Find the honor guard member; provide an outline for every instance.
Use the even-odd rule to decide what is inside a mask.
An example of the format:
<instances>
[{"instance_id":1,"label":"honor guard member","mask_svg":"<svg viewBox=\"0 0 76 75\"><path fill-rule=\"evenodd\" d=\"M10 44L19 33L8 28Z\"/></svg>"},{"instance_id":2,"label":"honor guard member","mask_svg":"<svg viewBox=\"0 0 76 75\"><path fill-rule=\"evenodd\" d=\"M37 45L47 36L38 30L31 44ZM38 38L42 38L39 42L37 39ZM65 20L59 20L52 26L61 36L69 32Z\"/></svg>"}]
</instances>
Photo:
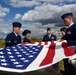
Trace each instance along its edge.
<instances>
[{"instance_id":1,"label":"honor guard member","mask_svg":"<svg viewBox=\"0 0 76 75\"><path fill-rule=\"evenodd\" d=\"M23 43L27 42L30 43L31 41L29 39L31 32L30 30L24 30L22 34L24 36Z\"/></svg>"},{"instance_id":2,"label":"honor guard member","mask_svg":"<svg viewBox=\"0 0 76 75\"><path fill-rule=\"evenodd\" d=\"M48 34L44 35L43 40L44 42L49 41L56 41L56 36L55 35L51 33L51 29L49 28L47 28L47 33Z\"/></svg>"},{"instance_id":3,"label":"honor guard member","mask_svg":"<svg viewBox=\"0 0 76 75\"><path fill-rule=\"evenodd\" d=\"M47 28L47 34L43 36L43 42L54 41L56 41L57 38L56 37L53 33L52 35L52 32L50 28ZM52 71L55 73L60 73L59 63L57 63L52 66L46 69L54 70ZM50 72L51 72L51 71L50 70Z\"/></svg>"},{"instance_id":4,"label":"honor guard member","mask_svg":"<svg viewBox=\"0 0 76 75\"><path fill-rule=\"evenodd\" d=\"M65 40L66 29L68 29L66 27L62 27L60 30L62 35L61 40Z\"/></svg>"},{"instance_id":5,"label":"honor guard member","mask_svg":"<svg viewBox=\"0 0 76 75\"><path fill-rule=\"evenodd\" d=\"M66 26L68 26L67 31L66 29L65 40L67 40L67 43L71 46L76 46L76 26L73 19L73 13L65 13L67 14L63 14L61 17L63 20ZM76 75L76 66L75 68L72 64L68 63L67 66L68 68L67 73L69 73L65 75Z\"/></svg>"},{"instance_id":6,"label":"honor guard member","mask_svg":"<svg viewBox=\"0 0 76 75\"><path fill-rule=\"evenodd\" d=\"M66 27L62 27L60 30L62 35L61 40L66 40L65 36L66 34L66 30L67 28ZM68 63L68 59L63 59L64 63L64 68L65 72L64 70L65 75L68 75L68 66L67 68Z\"/></svg>"},{"instance_id":7,"label":"honor guard member","mask_svg":"<svg viewBox=\"0 0 76 75\"><path fill-rule=\"evenodd\" d=\"M14 22L12 23L13 27L13 32L7 35L6 39L5 40L5 46L7 47L19 44L20 42L21 44L21 36L19 35L21 27L22 24L18 22Z\"/></svg>"}]
</instances>

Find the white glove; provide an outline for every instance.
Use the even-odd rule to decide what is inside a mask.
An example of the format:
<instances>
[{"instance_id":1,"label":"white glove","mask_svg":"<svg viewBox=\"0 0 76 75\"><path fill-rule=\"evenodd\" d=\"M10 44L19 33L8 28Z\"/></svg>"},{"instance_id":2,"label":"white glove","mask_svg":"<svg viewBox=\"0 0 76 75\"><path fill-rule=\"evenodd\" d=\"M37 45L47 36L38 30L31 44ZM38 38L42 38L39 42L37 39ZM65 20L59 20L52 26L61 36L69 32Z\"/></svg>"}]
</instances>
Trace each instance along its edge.
<instances>
[{"instance_id":1,"label":"white glove","mask_svg":"<svg viewBox=\"0 0 76 75\"><path fill-rule=\"evenodd\" d=\"M68 63L70 63L74 66L76 67L76 54L72 56L71 56L68 61L70 62Z\"/></svg>"}]
</instances>

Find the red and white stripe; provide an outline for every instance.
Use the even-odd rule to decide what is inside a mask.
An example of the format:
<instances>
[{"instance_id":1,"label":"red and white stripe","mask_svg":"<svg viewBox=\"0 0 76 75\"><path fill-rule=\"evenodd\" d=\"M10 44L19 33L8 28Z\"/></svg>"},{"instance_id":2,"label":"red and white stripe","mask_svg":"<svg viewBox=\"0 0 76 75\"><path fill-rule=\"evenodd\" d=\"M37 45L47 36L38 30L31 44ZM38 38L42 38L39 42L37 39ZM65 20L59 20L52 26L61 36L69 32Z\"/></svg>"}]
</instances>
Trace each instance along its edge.
<instances>
[{"instance_id":1,"label":"red and white stripe","mask_svg":"<svg viewBox=\"0 0 76 75\"><path fill-rule=\"evenodd\" d=\"M37 42L34 44L31 45L38 45L39 46L44 45L43 49L42 50L36 59L28 66L26 70L22 71L24 72L28 71L26 72L31 71L37 70L48 67L60 61L65 58L69 58L76 53L74 53L74 49L73 48L69 48L67 42L65 41L60 42L58 41L53 42L55 41L51 42ZM27 44L30 45L32 44Z\"/></svg>"}]
</instances>

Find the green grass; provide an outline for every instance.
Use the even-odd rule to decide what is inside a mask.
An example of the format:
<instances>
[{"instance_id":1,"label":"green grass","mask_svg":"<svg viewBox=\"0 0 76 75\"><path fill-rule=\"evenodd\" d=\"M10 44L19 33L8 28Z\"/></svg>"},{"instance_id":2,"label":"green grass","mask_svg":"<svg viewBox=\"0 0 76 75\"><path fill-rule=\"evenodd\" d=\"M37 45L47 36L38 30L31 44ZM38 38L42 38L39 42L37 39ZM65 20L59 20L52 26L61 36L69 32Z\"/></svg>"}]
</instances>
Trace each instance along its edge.
<instances>
[{"instance_id":1,"label":"green grass","mask_svg":"<svg viewBox=\"0 0 76 75\"><path fill-rule=\"evenodd\" d=\"M5 46L5 41L4 40L0 40L0 48L4 48Z\"/></svg>"},{"instance_id":2,"label":"green grass","mask_svg":"<svg viewBox=\"0 0 76 75\"><path fill-rule=\"evenodd\" d=\"M63 60L59 62L60 70L64 71L64 65L63 67L64 63Z\"/></svg>"}]
</instances>

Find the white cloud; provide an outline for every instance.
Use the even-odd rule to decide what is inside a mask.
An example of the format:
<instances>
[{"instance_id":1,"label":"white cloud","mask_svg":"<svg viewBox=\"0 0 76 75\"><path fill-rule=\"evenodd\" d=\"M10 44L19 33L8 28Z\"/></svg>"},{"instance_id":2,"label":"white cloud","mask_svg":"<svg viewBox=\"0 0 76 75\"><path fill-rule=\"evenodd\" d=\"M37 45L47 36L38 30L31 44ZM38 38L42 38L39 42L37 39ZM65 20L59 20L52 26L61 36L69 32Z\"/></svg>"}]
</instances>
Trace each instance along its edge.
<instances>
[{"instance_id":1,"label":"white cloud","mask_svg":"<svg viewBox=\"0 0 76 75\"><path fill-rule=\"evenodd\" d=\"M15 20L16 18L16 20L21 18L23 16L20 14L16 14L14 18Z\"/></svg>"},{"instance_id":2,"label":"white cloud","mask_svg":"<svg viewBox=\"0 0 76 75\"><path fill-rule=\"evenodd\" d=\"M41 4L40 3L40 2L33 0L29 1L31 0L9 0L10 5L12 5L14 7L29 7L37 5Z\"/></svg>"},{"instance_id":3,"label":"white cloud","mask_svg":"<svg viewBox=\"0 0 76 75\"><path fill-rule=\"evenodd\" d=\"M9 14L9 8L5 8L0 5L0 18L2 18L6 16L7 14L8 12Z\"/></svg>"},{"instance_id":4,"label":"white cloud","mask_svg":"<svg viewBox=\"0 0 76 75\"><path fill-rule=\"evenodd\" d=\"M58 3L59 4L67 2L76 2L76 0L5 0L7 1L4 0L7 4L9 4L14 7L29 7L36 6L42 4L42 2L45 3L50 3L53 4L51 3L56 4ZM3 1L3 0L2 0L2 1Z\"/></svg>"},{"instance_id":5,"label":"white cloud","mask_svg":"<svg viewBox=\"0 0 76 75\"><path fill-rule=\"evenodd\" d=\"M5 20L1 19L0 20L0 38L5 38L7 34L11 32L12 31L12 27L11 23Z\"/></svg>"},{"instance_id":6,"label":"white cloud","mask_svg":"<svg viewBox=\"0 0 76 75\"><path fill-rule=\"evenodd\" d=\"M50 3L56 3L65 2L68 1L66 2L71 2L75 1L76 3L76 0L37 0L35 1L40 1Z\"/></svg>"},{"instance_id":7,"label":"white cloud","mask_svg":"<svg viewBox=\"0 0 76 75\"><path fill-rule=\"evenodd\" d=\"M60 19L60 18L63 13L70 12L76 13L76 7L75 9L76 5L76 4L64 5L62 6L49 4L44 4L40 6L36 6L34 10L30 10L26 13L23 15L22 20L27 21L36 21L43 20L50 19L50 21L54 19L54 20L59 19ZM74 17L76 17L75 15Z\"/></svg>"},{"instance_id":8,"label":"white cloud","mask_svg":"<svg viewBox=\"0 0 76 75\"><path fill-rule=\"evenodd\" d=\"M0 13L0 18L2 18L6 16L6 13Z\"/></svg>"},{"instance_id":9,"label":"white cloud","mask_svg":"<svg viewBox=\"0 0 76 75\"><path fill-rule=\"evenodd\" d=\"M66 0L36 0L39 1L50 3L48 2L52 3L56 3L63 2Z\"/></svg>"}]
</instances>

